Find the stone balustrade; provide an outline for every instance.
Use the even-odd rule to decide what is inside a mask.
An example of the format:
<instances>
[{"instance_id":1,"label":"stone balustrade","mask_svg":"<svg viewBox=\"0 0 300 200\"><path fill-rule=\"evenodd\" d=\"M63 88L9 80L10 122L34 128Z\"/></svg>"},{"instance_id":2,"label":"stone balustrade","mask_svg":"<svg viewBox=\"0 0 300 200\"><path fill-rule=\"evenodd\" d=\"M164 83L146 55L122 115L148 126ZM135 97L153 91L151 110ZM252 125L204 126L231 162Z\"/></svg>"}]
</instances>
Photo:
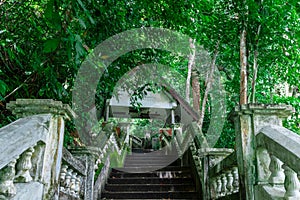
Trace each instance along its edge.
<instances>
[{"instance_id":1,"label":"stone balustrade","mask_svg":"<svg viewBox=\"0 0 300 200\"><path fill-rule=\"evenodd\" d=\"M81 190L81 186L83 183L84 178L83 176L78 174L71 166L66 165L62 165L62 167L60 175L60 185L59 190L60 194L60 198L64 196L70 196L74 197L78 199L83 196L84 193Z\"/></svg>"},{"instance_id":2,"label":"stone balustrade","mask_svg":"<svg viewBox=\"0 0 300 200\"><path fill-rule=\"evenodd\" d=\"M256 196L269 196L269 198L281 198L289 200L293 200L300 199L300 184L297 175L300 171L300 136L280 126L272 125L268 125L270 126L263 127L257 135L256 138L257 146L259 150L257 151L258 175L258 182L259 186L256 187Z\"/></svg>"},{"instance_id":3,"label":"stone balustrade","mask_svg":"<svg viewBox=\"0 0 300 200\"><path fill-rule=\"evenodd\" d=\"M31 147L26 150L19 156L18 155L17 159L13 159L5 166L0 170L0 199L4 199L10 197L14 197L17 193L16 187L15 184L20 183L27 183L32 182L33 178L30 173L34 165L35 168L37 164L38 163L32 163L31 159L33 154L35 150L34 147Z\"/></svg>"},{"instance_id":4,"label":"stone balustrade","mask_svg":"<svg viewBox=\"0 0 300 200\"><path fill-rule=\"evenodd\" d=\"M195 143L193 142L192 144L191 142L190 149L193 159L194 163L198 173L199 173L199 176L202 169L202 166L201 159L198 153L198 149Z\"/></svg>"},{"instance_id":5,"label":"stone balustrade","mask_svg":"<svg viewBox=\"0 0 300 200\"><path fill-rule=\"evenodd\" d=\"M132 145L136 145L136 146L141 148L142 146L142 140L139 138L133 135L130 135L131 145L132 148Z\"/></svg>"},{"instance_id":6,"label":"stone balustrade","mask_svg":"<svg viewBox=\"0 0 300 200\"><path fill-rule=\"evenodd\" d=\"M296 173L300 172L300 142L299 138L300 136L282 127L282 121L290 116L294 110L291 106L283 105L248 104L236 107L234 120L236 129L236 149L240 180L240 199L250 200L261 199L300 199L299 192L299 181Z\"/></svg>"},{"instance_id":7,"label":"stone balustrade","mask_svg":"<svg viewBox=\"0 0 300 200\"><path fill-rule=\"evenodd\" d=\"M103 163L100 173L96 179L96 181L94 185L93 192L94 196L92 197L95 199L100 199L101 197L101 191L103 191L107 178L110 172L110 168L113 167L117 167L115 166L111 166L111 158L110 154L115 152L117 153L120 160L121 160L120 163L123 163L123 158L124 160L126 153L127 155L127 148L128 148L130 144L130 140L133 138L130 136L128 131L125 131L126 135L123 137L123 141L122 142L121 140L119 145L117 141L114 134L110 134L110 136L106 142L105 143L102 149L100 150L101 152L97 158L96 162L95 169L97 169L99 164Z\"/></svg>"},{"instance_id":8,"label":"stone balustrade","mask_svg":"<svg viewBox=\"0 0 300 200\"><path fill-rule=\"evenodd\" d=\"M67 199L68 195L76 199L84 199L85 189L84 184L87 180L86 179L86 170L85 163L77 158L74 157L67 149L63 149L63 160L61 170L60 172L59 195L60 198Z\"/></svg>"},{"instance_id":9,"label":"stone balustrade","mask_svg":"<svg viewBox=\"0 0 300 200\"><path fill-rule=\"evenodd\" d=\"M219 198L227 196L228 199L229 197L228 196L235 194L239 192L239 183L238 168L236 167L231 168L233 169L229 169L220 174L215 176L211 178L210 183L210 199L219 199Z\"/></svg>"},{"instance_id":10,"label":"stone balustrade","mask_svg":"<svg viewBox=\"0 0 300 200\"><path fill-rule=\"evenodd\" d=\"M178 155L181 156L192 146L195 145L194 147L198 149L203 148L207 148L208 146L207 142L204 136L200 131L196 122L193 122L187 127L185 131L182 132L181 128L179 129L180 128L175 129L175 133L174 142L178 152Z\"/></svg>"},{"instance_id":11,"label":"stone balustrade","mask_svg":"<svg viewBox=\"0 0 300 200\"><path fill-rule=\"evenodd\" d=\"M101 199L101 193L104 189L105 184L107 179L110 172L110 159L111 158L107 157L105 162L98 177L95 183L94 192L94 199Z\"/></svg>"},{"instance_id":12,"label":"stone balustrade","mask_svg":"<svg viewBox=\"0 0 300 200\"><path fill-rule=\"evenodd\" d=\"M35 199L58 198L56 193L59 180L59 175L62 153L62 145L64 134L64 119L74 117L72 110L68 106L56 101L50 100L19 99L6 105L16 115L21 118L10 124L0 129L0 199Z\"/></svg>"},{"instance_id":13,"label":"stone balustrade","mask_svg":"<svg viewBox=\"0 0 300 200\"><path fill-rule=\"evenodd\" d=\"M67 150L62 147L64 132L64 119L74 117L72 111L62 103L50 100L18 100L8 105L14 113L22 118L0 129L0 199L20 200L25 199L80 199L91 200L99 198L112 164L111 155L117 156L117 159L122 159L133 138L129 137L129 133L118 142L113 132L107 132L108 138L101 147L79 147ZM184 152L189 149L201 183L196 183L197 187L202 187L202 193L203 199L244 199L248 200L261 199L273 199L296 200L300 199L300 185L299 181L300 167L300 136L282 127L282 119L287 117L292 111L291 107L286 106L244 105L236 109L235 121L236 125L236 150L208 148L206 140L195 123L190 124L184 132L175 130L174 142L179 156L183 156ZM95 178L95 171L98 166L102 167L99 176Z\"/></svg>"},{"instance_id":14,"label":"stone balustrade","mask_svg":"<svg viewBox=\"0 0 300 200\"><path fill-rule=\"evenodd\" d=\"M46 166L43 165L42 158L46 155L42 155L45 150L45 147L47 143L47 134L43 135L44 134L39 135L39 131L35 132L35 130L30 128L26 130L27 124L40 126L42 124L32 123L37 121L41 122L46 119L50 119L50 115L39 115L31 118L21 119L12 124L0 129L0 151L3 152L0 157L1 162L0 177L0 199L4 199L8 198L15 199L20 199L24 198L23 193L24 188L18 188L19 183L26 183L26 190L31 190L35 184L36 191L35 196L37 198L42 198L44 185L40 183L48 177L42 176L42 172L46 172ZM15 127L19 137L14 137L15 131L8 130ZM16 141L15 145L10 142ZM16 128L20 126L20 129Z\"/></svg>"},{"instance_id":15,"label":"stone balustrade","mask_svg":"<svg viewBox=\"0 0 300 200\"><path fill-rule=\"evenodd\" d=\"M198 150L198 157L200 158L201 166L201 179L203 194L203 199L216 199L227 196L226 197L230 198L230 196L239 192L239 181L237 163L236 155L233 149L219 148L203 148Z\"/></svg>"},{"instance_id":16,"label":"stone balustrade","mask_svg":"<svg viewBox=\"0 0 300 200\"><path fill-rule=\"evenodd\" d=\"M238 179L237 162L235 157L234 159L235 154L228 157L233 151L232 149L216 148L209 148L205 137L200 131L196 123L191 123L182 135L181 132L176 132L175 143L182 156L185 151L187 147L190 150L196 174L194 174L198 180L200 181L196 180L197 187L202 187L202 195L203 199L214 199L238 192L238 187L239 183ZM215 193L211 196L211 191L219 191L219 193ZM232 161L228 166L228 160ZM218 166L215 169L214 166ZM216 187L210 190L214 186Z\"/></svg>"}]
</instances>

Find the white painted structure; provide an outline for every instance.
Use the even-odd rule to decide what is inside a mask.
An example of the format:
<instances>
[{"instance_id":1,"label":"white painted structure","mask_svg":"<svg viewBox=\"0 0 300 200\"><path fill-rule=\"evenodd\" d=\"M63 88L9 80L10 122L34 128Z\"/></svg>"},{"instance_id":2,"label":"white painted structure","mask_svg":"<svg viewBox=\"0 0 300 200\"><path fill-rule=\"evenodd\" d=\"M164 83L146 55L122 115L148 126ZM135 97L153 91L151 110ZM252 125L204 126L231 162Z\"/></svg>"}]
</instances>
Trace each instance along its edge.
<instances>
[{"instance_id":1,"label":"white painted structure","mask_svg":"<svg viewBox=\"0 0 300 200\"><path fill-rule=\"evenodd\" d=\"M118 91L117 95L115 95L107 102L106 113L106 120L110 117L119 118L143 118L158 119L167 121L167 123L179 123L187 124L198 119L197 113L191 108L189 104L172 89L168 89L164 88L161 92L155 93L151 92L147 92L143 99L139 100L140 105L140 111L135 110L130 101L130 92L122 90Z\"/></svg>"}]
</instances>

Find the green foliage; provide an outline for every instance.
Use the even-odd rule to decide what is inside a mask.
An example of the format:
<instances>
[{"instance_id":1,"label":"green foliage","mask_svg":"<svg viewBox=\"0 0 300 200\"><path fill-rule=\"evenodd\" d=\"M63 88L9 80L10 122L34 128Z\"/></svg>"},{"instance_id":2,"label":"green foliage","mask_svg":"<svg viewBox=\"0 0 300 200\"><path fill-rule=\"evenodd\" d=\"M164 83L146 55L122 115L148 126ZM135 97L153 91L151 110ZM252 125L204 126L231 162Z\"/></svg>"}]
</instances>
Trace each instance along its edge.
<instances>
[{"instance_id":1,"label":"green foliage","mask_svg":"<svg viewBox=\"0 0 300 200\"><path fill-rule=\"evenodd\" d=\"M276 95L273 98L272 103L277 104L284 104L293 106L293 107L295 110L291 117L290 117L286 120L284 120L283 125L285 127L299 134L300 136L300 114L299 116L300 110L300 98L298 97L294 97L292 96L288 97ZM266 100L262 103L268 103L271 101L267 99L264 99Z\"/></svg>"},{"instance_id":2,"label":"green foliage","mask_svg":"<svg viewBox=\"0 0 300 200\"><path fill-rule=\"evenodd\" d=\"M186 34L194 39L212 53L216 45L219 41L219 52L216 64L223 77L227 94L227 113L239 102L239 36L243 22L247 21L248 73L250 82L253 77L252 65L254 57L253 50L258 49L258 77L256 85L256 97L258 103L286 103L292 105L296 108L296 114L284 125L299 133L299 98L276 96L275 86L286 81L293 88L300 88L299 81L300 68L299 63L299 35L300 31L299 18L300 9L298 1L294 0L289 1L279 0L251 1L253 0L240 1L180 0L176 1L164 0L158 2L147 0L137 1L133 0L127 1L105 0L101 1L91 0L87 1L75 0L40 0L16 1L9 0L1 2L0 17L1 22L0 33L0 128L15 119L9 111L5 109L5 103L18 98L49 98L71 104L74 80L81 63L88 53L101 42L114 35L123 31L143 27L163 27ZM102 117L106 100L112 97L114 88L121 77L136 66L146 63L159 63L168 66L181 75L187 77L187 59L182 57L158 50L146 49L131 52L121 57L113 63L99 81L96 96L96 105ZM230 121L226 123L218 146L233 146L233 127ZM153 84L141 89L133 97L133 103L147 93L159 90ZM174 89L183 83L168 76ZM72 143L73 136L70 134L65 137L65 144ZM209 112L206 112L206 126L209 121ZM73 133L70 126L68 132ZM258 27L262 27L259 34ZM141 127L150 126L146 124Z\"/></svg>"},{"instance_id":3,"label":"green foliage","mask_svg":"<svg viewBox=\"0 0 300 200\"><path fill-rule=\"evenodd\" d=\"M215 146L215 148L234 148L235 146L235 131L234 127L233 122L226 121L224 125L224 127L220 137Z\"/></svg>"},{"instance_id":4,"label":"green foliage","mask_svg":"<svg viewBox=\"0 0 300 200\"><path fill-rule=\"evenodd\" d=\"M104 166L105 165L101 162L102 163L99 163L97 167L98 167L96 171L95 170L94 181L95 183L97 179L100 174L102 169Z\"/></svg>"},{"instance_id":5,"label":"green foliage","mask_svg":"<svg viewBox=\"0 0 300 200\"><path fill-rule=\"evenodd\" d=\"M163 120L147 119L132 119L131 122L132 120L131 130L130 130L132 134L138 137L143 138L145 137L145 133L155 134L158 133L160 128L164 128L165 123Z\"/></svg>"},{"instance_id":6,"label":"green foliage","mask_svg":"<svg viewBox=\"0 0 300 200\"><path fill-rule=\"evenodd\" d=\"M73 123L69 121L67 121L66 124L66 130L67 130L69 131L65 132L64 136L64 140L63 144L65 148L73 147L75 146L74 141L75 137L74 139L74 135L71 134L74 133L75 129L75 127Z\"/></svg>"}]
</instances>

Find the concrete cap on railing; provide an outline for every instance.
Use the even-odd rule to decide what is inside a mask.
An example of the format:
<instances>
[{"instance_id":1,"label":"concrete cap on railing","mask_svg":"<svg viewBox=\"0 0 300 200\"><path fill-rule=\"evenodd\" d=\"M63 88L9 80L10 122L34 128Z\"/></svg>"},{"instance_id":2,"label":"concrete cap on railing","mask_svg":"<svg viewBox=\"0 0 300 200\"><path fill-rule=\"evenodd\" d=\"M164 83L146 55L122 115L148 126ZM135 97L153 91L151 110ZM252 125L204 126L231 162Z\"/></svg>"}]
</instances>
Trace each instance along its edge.
<instances>
[{"instance_id":1,"label":"concrete cap on railing","mask_svg":"<svg viewBox=\"0 0 300 200\"><path fill-rule=\"evenodd\" d=\"M81 146L83 147L79 147L67 149L74 155L89 155L95 158L99 158L99 156L100 156L102 152L101 148L97 147L87 146Z\"/></svg>"},{"instance_id":2,"label":"concrete cap on railing","mask_svg":"<svg viewBox=\"0 0 300 200\"><path fill-rule=\"evenodd\" d=\"M251 114L270 115L276 115L281 118L286 118L290 116L291 114L295 112L295 110L291 105L281 104L244 104L246 105L242 105L235 107L235 112L238 113Z\"/></svg>"},{"instance_id":3,"label":"concrete cap on railing","mask_svg":"<svg viewBox=\"0 0 300 200\"><path fill-rule=\"evenodd\" d=\"M234 151L233 149L225 148L202 148L198 150L199 155L202 156L212 155L215 156L226 156L230 154Z\"/></svg>"},{"instance_id":4,"label":"concrete cap on railing","mask_svg":"<svg viewBox=\"0 0 300 200\"><path fill-rule=\"evenodd\" d=\"M17 99L16 101L12 101L8 103L6 107L10 110L18 117L24 117L39 114L45 114L50 113L56 115L60 115L66 118L67 119L71 119L76 117L76 115L74 111L70 108L70 106L59 101L55 101L51 99Z\"/></svg>"},{"instance_id":5,"label":"concrete cap on railing","mask_svg":"<svg viewBox=\"0 0 300 200\"><path fill-rule=\"evenodd\" d=\"M236 107L235 109L234 118L243 116L245 117L240 118L241 122L239 123L251 123L253 128L253 133L256 135L262 127L272 124L282 126L282 121L290 116L291 116L294 111L294 108L290 105L280 104L276 105L262 104L247 104ZM246 119L245 116L251 116L251 119L246 117Z\"/></svg>"}]
</instances>

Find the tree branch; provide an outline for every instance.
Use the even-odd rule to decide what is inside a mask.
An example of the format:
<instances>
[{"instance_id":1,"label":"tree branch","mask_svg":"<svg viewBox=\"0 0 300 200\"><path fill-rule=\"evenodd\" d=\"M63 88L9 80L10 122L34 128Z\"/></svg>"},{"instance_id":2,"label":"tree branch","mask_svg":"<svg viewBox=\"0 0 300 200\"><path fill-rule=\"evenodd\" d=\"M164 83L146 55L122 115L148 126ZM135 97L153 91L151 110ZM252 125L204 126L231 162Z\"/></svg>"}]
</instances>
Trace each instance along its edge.
<instances>
[{"instance_id":1,"label":"tree branch","mask_svg":"<svg viewBox=\"0 0 300 200\"><path fill-rule=\"evenodd\" d=\"M4 97L4 100L11 96L13 94L17 91L28 82L28 81L32 76L31 74L25 81L11 92L7 95Z\"/></svg>"}]
</instances>

